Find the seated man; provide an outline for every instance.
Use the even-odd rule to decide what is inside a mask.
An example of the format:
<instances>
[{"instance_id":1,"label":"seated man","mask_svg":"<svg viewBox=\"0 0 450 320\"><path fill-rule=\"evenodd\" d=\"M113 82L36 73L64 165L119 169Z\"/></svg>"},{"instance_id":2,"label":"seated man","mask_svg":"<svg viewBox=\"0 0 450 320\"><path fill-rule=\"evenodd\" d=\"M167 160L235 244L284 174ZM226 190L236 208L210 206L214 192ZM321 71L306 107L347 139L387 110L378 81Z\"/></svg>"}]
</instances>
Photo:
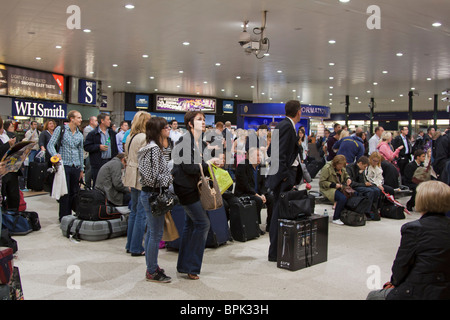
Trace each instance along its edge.
<instances>
[{"instance_id":1,"label":"seated man","mask_svg":"<svg viewBox=\"0 0 450 320\"><path fill-rule=\"evenodd\" d=\"M131 198L130 188L123 185L122 178L122 169L126 167L126 161L124 153L120 153L105 164L99 170L95 186L96 189L101 190L105 194L108 201L109 202L116 206L128 206L129 202Z\"/></svg>"},{"instance_id":2,"label":"seated man","mask_svg":"<svg viewBox=\"0 0 450 320\"><path fill-rule=\"evenodd\" d=\"M413 192L412 195L410 199L407 203L407 210L412 211L415 204L416 189L417 185L412 180L416 169L423 165L426 156L426 152L422 150L418 150L414 152L414 161L411 162L407 164L404 170L404 179L405 185L409 187Z\"/></svg>"},{"instance_id":3,"label":"seated man","mask_svg":"<svg viewBox=\"0 0 450 320\"><path fill-rule=\"evenodd\" d=\"M379 199L381 195L381 191L378 187L367 180L365 173L366 168L369 166L369 159L365 156L363 156L358 159L357 163L350 164L345 167L352 181L351 187L359 193L357 194L364 196L368 198L370 202L370 206L368 207L368 211L365 215L369 217L378 210L378 205Z\"/></svg>"},{"instance_id":4,"label":"seated man","mask_svg":"<svg viewBox=\"0 0 450 320\"><path fill-rule=\"evenodd\" d=\"M266 229L267 231L270 224L270 220L272 215L273 203L273 196L269 194L265 185L265 177L261 170L261 151L257 148L251 147L248 154L248 158L237 166L236 173L236 182L234 194L238 197L248 196L256 202L257 210L259 219L259 223L261 223L261 209L265 203L267 207L267 212Z\"/></svg>"}]
</instances>

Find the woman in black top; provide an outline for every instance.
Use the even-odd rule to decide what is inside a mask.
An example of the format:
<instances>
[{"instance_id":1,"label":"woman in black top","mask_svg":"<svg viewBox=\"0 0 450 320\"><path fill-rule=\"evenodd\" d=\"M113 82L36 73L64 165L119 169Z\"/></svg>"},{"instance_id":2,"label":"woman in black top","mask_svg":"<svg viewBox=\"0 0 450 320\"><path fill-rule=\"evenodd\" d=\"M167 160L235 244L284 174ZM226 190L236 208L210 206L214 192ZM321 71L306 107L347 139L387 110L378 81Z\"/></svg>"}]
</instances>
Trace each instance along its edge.
<instances>
[{"instance_id":1,"label":"woman in black top","mask_svg":"<svg viewBox=\"0 0 450 320\"><path fill-rule=\"evenodd\" d=\"M55 121L53 120L49 120L45 122L43 129L43 131L39 137L39 144L40 150L45 152L45 162L48 163L49 167L51 166L50 158L51 158L50 154L47 150L47 146L52 136L54 131L57 126Z\"/></svg>"},{"instance_id":2,"label":"woman in black top","mask_svg":"<svg viewBox=\"0 0 450 320\"><path fill-rule=\"evenodd\" d=\"M444 216L450 206L450 187L442 182L432 180L419 184L416 190L416 210L422 214L421 219L404 224L401 229L402 238L392 269L391 281L385 284L383 289L369 293L367 299L376 300L450 300L450 218Z\"/></svg>"},{"instance_id":3,"label":"woman in black top","mask_svg":"<svg viewBox=\"0 0 450 320\"><path fill-rule=\"evenodd\" d=\"M206 143L202 141L203 133L206 129L205 122L205 117L203 113L198 111L186 112L184 119L188 132L181 137L174 148L173 155L174 167L172 171L173 177L174 190L178 198L186 213L186 217L184 229L181 236L177 267L178 272L183 273L187 273L189 279L195 280L199 279L198 274L200 273L205 245L210 226L210 222L206 212L201 205L199 193L197 185L201 176L199 164L201 165L205 174L208 174L208 162L221 166L222 164L218 158L207 159L208 153Z\"/></svg>"}]
</instances>

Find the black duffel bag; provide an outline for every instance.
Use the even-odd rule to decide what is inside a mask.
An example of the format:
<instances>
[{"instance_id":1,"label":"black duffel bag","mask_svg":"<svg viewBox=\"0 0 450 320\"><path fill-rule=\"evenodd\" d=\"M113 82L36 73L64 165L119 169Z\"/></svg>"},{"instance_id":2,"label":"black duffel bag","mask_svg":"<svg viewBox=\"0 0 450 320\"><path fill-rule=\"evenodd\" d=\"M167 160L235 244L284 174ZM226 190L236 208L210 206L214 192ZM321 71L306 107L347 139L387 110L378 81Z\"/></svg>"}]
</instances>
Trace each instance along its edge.
<instances>
[{"instance_id":1,"label":"black duffel bag","mask_svg":"<svg viewBox=\"0 0 450 320\"><path fill-rule=\"evenodd\" d=\"M85 189L83 190L79 190L77 197L76 216L81 220L97 221L115 219L120 218L121 214L113 211L114 207L109 205L105 194L101 190L95 189Z\"/></svg>"},{"instance_id":2,"label":"black duffel bag","mask_svg":"<svg viewBox=\"0 0 450 320\"><path fill-rule=\"evenodd\" d=\"M405 219L404 207L396 205L396 204L386 202L382 204L382 206L380 212L381 217L398 220Z\"/></svg>"},{"instance_id":3,"label":"black duffel bag","mask_svg":"<svg viewBox=\"0 0 450 320\"><path fill-rule=\"evenodd\" d=\"M279 219L295 220L300 218L309 216L314 213L315 201L315 197L308 195L307 190L291 190L293 191L282 192L280 195Z\"/></svg>"},{"instance_id":4,"label":"black duffel bag","mask_svg":"<svg viewBox=\"0 0 450 320\"><path fill-rule=\"evenodd\" d=\"M370 212L370 201L367 197L361 196L353 196L347 200L347 202L345 206L346 208L356 212L358 213L362 213L364 214Z\"/></svg>"},{"instance_id":5,"label":"black duffel bag","mask_svg":"<svg viewBox=\"0 0 450 320\"><path fill-rule=\"evenodd\" d=\"M364 226L366 223L365 213L360 213L350 210L344 208L341 213L340 218L340 219L345 225L352 226Z\"/></svg>"}]
</instances>

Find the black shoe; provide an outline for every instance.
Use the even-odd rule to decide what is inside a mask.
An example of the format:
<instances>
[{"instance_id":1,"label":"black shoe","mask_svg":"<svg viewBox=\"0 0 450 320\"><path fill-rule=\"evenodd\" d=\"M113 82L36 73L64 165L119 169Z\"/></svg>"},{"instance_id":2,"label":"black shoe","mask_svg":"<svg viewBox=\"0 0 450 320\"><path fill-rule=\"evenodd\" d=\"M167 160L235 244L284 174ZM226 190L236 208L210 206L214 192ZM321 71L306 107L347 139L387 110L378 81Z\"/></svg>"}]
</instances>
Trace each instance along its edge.
<instances>
[{"instance_id":1,"label":"black shoe","mask_svg":"<svg viewBox=\"0 0 450 320\"><path fill-rule=\"evenodd\" d=\"M407 210L409 211L413 211L413 207L412 206L407 204Z\"/></svg>"}]
</instances>

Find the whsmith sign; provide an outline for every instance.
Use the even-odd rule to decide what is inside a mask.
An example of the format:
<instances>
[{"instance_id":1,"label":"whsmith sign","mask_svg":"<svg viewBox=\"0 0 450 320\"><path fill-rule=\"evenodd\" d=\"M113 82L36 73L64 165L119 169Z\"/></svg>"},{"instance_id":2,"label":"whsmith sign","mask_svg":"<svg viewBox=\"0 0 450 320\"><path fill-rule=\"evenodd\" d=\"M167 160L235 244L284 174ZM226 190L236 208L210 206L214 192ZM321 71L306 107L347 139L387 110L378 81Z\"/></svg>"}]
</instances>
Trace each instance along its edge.
<instances>
[{"instance_id":1,"label":"whsmith sign","mask_svg":"<svg viewBox=\"0 0 450 320\"><path fill-rule=\"evenodd\" d=\"M67 105L65 104L49 102L32 101L26 100L12 99L12 116L33 117L51 118L58 119L66 119L67 115Z\"/></svg>"}]
</instances>

